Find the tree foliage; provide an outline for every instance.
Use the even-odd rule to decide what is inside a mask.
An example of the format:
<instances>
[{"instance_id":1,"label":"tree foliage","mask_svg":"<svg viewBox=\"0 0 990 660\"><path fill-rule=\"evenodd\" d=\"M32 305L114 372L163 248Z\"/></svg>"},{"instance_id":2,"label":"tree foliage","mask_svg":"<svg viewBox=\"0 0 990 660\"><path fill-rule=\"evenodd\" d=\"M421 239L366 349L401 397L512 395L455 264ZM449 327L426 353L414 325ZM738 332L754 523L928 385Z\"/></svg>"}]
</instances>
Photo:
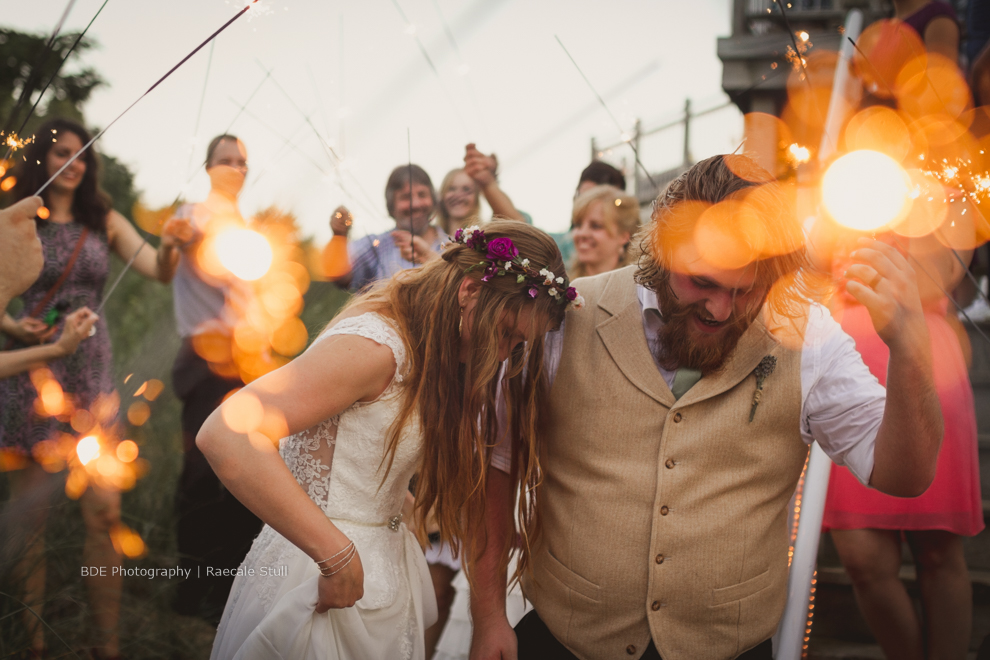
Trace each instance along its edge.
<instances>
[{"instance_id":1,"label":"tree foliage","mask_svg":"<svg viewBox=\"0 0 990 660\"><path fill-rule=\"evenodd\" d=\"M78 33L63 34L56 38L50 51L47 47L49 36L24 33L9 29L0 29L0 117L3 121L2 128L6 131L17 130L49 79L54 74L76 40ZM66 63L54 78L41 103L23 132L26 136L47 119L58 116L83 121L82 107L95 89L106 82L93 68L85 67L69 74L66 69L96 44L92 39L83 38L75 48ZM15 114L14 109L23 95L24 100Z\"/></svg>"}]
</instances>

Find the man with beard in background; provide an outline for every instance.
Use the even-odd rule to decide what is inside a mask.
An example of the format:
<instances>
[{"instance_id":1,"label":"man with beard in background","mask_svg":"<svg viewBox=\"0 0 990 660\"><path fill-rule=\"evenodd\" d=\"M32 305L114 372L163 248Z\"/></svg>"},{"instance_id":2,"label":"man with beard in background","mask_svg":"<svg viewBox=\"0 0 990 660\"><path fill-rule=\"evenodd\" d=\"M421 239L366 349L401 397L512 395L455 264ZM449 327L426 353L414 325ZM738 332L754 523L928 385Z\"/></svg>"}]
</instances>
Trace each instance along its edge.
<instances>
[{"instance_id":1,"label":"man with beard in background","mask_svg":"<svg viewBox=\"0 0 990 660\"><path fill-rule=\"evenodd\" d=\"M875 327L890 349L890 371L886 393L864 365L852 341L814 298L803 237L794 209L772 177L744 156L717 156L698 163L671 184L655 202L652 222L639 236L643 253L640 264L574 282L588 303L584 309L568 311L562 330L547 335L546 364L551 384L551 422L540 439L542 480L527 498L534 514L524 534L522 588L535 608L512 631L504 615L506 572L503 552L512 529L510 479L516 438L502 438L494 450L488 475L487 543L475 567L472 612L475 629L471 659L636 658L674 660L771 658L771 641L785 604L788 567L788 505L813 440L864 483L889 494L917 497L931 484L942 434L942 420L933 382L929 341L913 271L899 252L877 241L865 241L845 275L847 291L869 309Z\"/></svg>"},{"instance_id":2,"label":"man with beard in background","mask_svg":"<svg viewBox=\"0 0 990 660\"><path fill-rule=\"evenodd\" d=\"M419 165L399 165L391 172L386 185L385 196L388 213L396 222L395 228L382 234L365 236L349 244L347 252L349 262L343 275L331 277L336 282L356 293L373 282L389 278L399 271L422 264L426 259L439 254L442 245L449 237L439 228L430 224L436 202L436 194L429 175ZM353 222L351 212L340 206L333 214L330 225L335 237L347 237Z\"/></svg>"}]
</instances>

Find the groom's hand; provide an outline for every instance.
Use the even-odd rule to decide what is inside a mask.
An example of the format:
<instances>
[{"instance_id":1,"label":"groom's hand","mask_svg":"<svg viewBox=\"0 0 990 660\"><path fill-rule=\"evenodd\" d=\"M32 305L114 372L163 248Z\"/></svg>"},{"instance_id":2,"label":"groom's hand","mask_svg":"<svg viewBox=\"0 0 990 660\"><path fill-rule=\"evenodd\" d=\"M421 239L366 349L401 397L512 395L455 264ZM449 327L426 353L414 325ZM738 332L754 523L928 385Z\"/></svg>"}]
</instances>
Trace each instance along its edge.
<instances>
[{"instance_id":1,"label":"groom's hand","mask_svg":"<svg viewBox=\"0 0 990 660\"><path fill-rule=\"evenodd\" d=\"M363 566L359 555L355 549L354 555L349 564L337 573L329 578L321 576L319 580L318 602L316 608L316 613L324 613L331 609L337 609L351 607L363 597L363 585L364 579Z\"/></svg>"},{"instance_id":2,"label":"groom's hand","mask_svg":"<svg viewBox=\"0 0 990 660\"><path fill-rule=\"evenodd\" d=\"M469 660L517 660L517 640L515 632L504 615L474 621L474 631L470 651Z\"/></svg>"}]
</instances>

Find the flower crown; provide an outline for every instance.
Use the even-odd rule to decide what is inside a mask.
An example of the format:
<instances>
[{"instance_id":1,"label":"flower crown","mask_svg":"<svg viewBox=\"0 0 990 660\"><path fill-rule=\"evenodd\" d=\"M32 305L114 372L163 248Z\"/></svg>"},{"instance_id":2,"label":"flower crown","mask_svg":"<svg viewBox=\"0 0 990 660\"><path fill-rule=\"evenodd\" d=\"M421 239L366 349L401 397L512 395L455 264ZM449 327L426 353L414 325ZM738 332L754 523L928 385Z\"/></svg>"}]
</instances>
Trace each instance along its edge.
<instances>
[{"instance_id":1,"label":"flower crown","mask_svg":"<svg viewBox=\"0 0 990 660\"><path fill-rule=\"evenodd\" d=\"M539 293L539 286L547 286L547 293L560 303L579 309L584 305L584 299L574 287L569 287L566 279L556 275L546 268L538 270L530 266L529 258L520 259L518 250L510 238L504 237L488 240L483 230L476 226L456 230L453 238L454 242L464 245L484 255L486 260L469 267L466 272L481 268L485 269L481 280L486 282L497 276L515 275L518 284L529 283L526 292L529 297L535 299Z\"/></svg>"}]
</instances>

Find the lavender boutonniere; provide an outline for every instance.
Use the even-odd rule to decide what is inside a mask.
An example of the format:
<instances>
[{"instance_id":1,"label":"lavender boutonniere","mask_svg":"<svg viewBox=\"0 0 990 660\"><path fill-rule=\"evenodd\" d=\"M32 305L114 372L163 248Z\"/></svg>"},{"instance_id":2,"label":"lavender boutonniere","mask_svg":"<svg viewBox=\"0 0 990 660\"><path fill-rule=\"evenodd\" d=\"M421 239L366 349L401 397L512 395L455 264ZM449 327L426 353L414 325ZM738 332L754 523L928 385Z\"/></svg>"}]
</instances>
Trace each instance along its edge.
<instances>
[{"instance_id":1,"label":"lavender boutonniere","mask_svg":"<svg viewBox=\"0 0 990 660\"><path fill-rule=\"evenodd\" d=\"M765 379L771 375L775 369L777 362L776 356L766 355L760 362L753 372L756 378L756 388L754 395L749 417L749 422L753 421L756 411L761 399L763 387Z\"/></svg>"}]
</instances>

